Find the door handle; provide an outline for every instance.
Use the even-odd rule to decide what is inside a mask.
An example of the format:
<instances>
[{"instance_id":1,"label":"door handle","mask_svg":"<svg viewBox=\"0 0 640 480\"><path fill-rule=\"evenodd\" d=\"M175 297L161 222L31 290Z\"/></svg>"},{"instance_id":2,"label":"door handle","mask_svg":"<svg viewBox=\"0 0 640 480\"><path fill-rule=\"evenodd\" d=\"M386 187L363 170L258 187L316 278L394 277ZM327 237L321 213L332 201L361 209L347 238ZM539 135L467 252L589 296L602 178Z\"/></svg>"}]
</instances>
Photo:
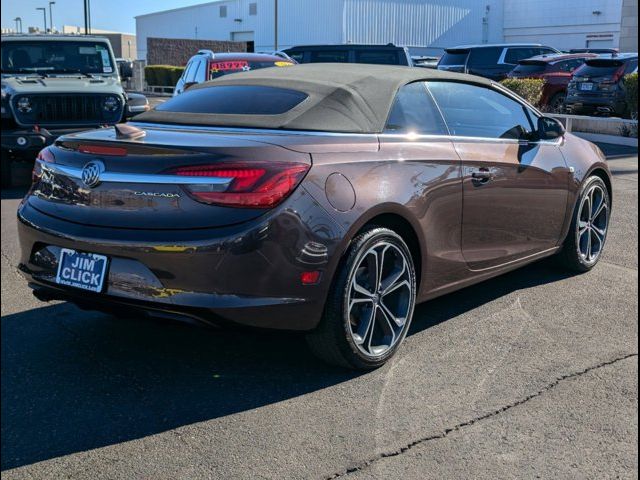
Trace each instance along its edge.
<instances>
[{"instance_id":1,"label":"door handle","mask_svg":"<svg viewBox=\"0 0 640 480\"><path fill-rule=\"evenodd\" d=\"M486 168L480 168L480 169L473 171L471 175L473 180L479 183L485 183L494 178L495 174L490 170Z\"/></svg>"}]
</instances>

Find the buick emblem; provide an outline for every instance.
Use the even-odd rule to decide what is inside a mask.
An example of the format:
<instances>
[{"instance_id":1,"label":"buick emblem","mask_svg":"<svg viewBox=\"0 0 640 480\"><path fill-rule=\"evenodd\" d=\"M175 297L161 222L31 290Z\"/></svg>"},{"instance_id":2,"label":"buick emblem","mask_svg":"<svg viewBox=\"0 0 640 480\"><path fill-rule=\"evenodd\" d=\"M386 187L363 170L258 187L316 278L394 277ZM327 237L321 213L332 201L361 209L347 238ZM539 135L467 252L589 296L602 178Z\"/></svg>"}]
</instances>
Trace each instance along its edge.
<instances>
[{"instance_id":1,"label":"buick emblem","mask_svg":"<svg viewBox=\"0 0 640 480\"><path fill-rule=\"evenodd\" d=\"M91 161L86 164L83 168L81 174L82 182L88 187L95 187L100 184L100 175L104 172L105 168L104 164L100 161Z\"/></svg>"}]
</instances>

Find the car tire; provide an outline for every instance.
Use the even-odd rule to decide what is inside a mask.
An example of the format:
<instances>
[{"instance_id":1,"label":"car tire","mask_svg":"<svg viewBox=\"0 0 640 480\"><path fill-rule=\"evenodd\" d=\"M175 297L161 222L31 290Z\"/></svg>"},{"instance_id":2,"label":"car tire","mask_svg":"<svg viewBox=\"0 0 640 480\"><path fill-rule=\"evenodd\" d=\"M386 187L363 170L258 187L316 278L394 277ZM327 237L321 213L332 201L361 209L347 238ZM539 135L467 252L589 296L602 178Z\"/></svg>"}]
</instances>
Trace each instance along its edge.
<instances>
[{"instance_id":1,"label":"car tire","mask_svg":"<svg viewBox=\"0 0 640 480\"><path fill-rule=\"evenodd\" d=\"M307 335L307 341L312 352L327 363L342 367L365 370L377 368L385 363L395 354L402 343L410 326L416 299L416 277L413 259L410 251L402 237L390 229L378 227L372 227L355 237L341 262L334 278L322 318L318 327ZM379 270L377 264L383 264Z\"/></svg>"},{"instance_id":2,"label":"car tire","mask_svg":"<svg viewBox=\"0 0 640 480\"><path fill-rule=\"evenodd\" d=\"M554 113L564 113L566 110L565 104L566 96L566 92L558 92L551 98L548 104L549 110Z\"/></svg>"},{"instance_id":3,"label":"car tire","mask_svg":"<svg viewBox=\"0 0 640 480\"><path fill-rule=\"evenodd\" d=\"M557 257L561 265L570 270L583 273L591 270L600 260L606 241L608 231L611 206L610 192L602 179L597 176L591 176L582 185L574 211L571 225L563 246Z\"/></svg>"}]
</instances>

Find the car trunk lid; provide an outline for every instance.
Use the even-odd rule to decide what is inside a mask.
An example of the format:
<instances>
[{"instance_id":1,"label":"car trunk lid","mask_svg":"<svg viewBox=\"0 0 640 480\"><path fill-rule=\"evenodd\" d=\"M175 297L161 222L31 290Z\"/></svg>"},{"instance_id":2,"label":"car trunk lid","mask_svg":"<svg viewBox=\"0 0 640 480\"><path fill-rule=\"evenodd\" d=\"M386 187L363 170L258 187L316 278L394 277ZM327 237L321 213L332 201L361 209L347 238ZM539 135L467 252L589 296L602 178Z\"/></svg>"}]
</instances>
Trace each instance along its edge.
<instances>
[{"instance_id":1,"label":"car trunk lid","mask_svg":"<svg viewBox=\"0 0 640 480\"><path fill-rule=\"evenodd\" d=\"M175 130L131 129L122 133L112 127L63 137L53 146L42 152L36 165L34 185L28 199L31 205L42 212L71 222L100 227L140 229L184 229L228 226L257 218L291 193L311 165L310 155L293 151L271 143L214 133L204 134ZM261 203L256 201L249 188L262 189ZM277 190L279 197L270 197L270 188ZM294 172L288 177L283 177L281 172ZM219 196L226 192L235 195Z\"/></svg>"}]
</instances>

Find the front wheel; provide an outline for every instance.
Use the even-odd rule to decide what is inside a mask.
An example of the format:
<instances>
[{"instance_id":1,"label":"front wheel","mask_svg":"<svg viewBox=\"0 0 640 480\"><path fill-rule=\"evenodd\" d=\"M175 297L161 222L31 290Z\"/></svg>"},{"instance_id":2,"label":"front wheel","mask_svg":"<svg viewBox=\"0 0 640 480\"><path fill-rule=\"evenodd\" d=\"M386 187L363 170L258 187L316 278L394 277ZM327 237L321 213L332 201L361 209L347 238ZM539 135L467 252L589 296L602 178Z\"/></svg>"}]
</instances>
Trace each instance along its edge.
<instances>
[{"instance_id":1,"label":"front wheel","mask_svg":"<svg viewBox=\"0 0 640 480\"><path fill-rule=\"evenodd\" d=\"M412 319L416 296L416 278L413 259L405 242L397 233L386 228L372 227L355 238L340 266L333 283L321 322L315 330L307 335L309 346L316 355L326 362L343 367L358 369L372 369L381 366L395 354L405 337Z\"/></svg>"},{"instance_id":2,"label":"front wheel","mask_svg":"<svg viewBox=\"0 0 640 480\"><path fill-rule=\"evenodd\" d=\"M606 185L600 177L591 176L584 183L577 203L574 212L572 223L562 249L558 256L562 264L569 269L580 272L590 271L600 260L607 237L610 214L610 195Z\"/></svg>"}]
</instances>

